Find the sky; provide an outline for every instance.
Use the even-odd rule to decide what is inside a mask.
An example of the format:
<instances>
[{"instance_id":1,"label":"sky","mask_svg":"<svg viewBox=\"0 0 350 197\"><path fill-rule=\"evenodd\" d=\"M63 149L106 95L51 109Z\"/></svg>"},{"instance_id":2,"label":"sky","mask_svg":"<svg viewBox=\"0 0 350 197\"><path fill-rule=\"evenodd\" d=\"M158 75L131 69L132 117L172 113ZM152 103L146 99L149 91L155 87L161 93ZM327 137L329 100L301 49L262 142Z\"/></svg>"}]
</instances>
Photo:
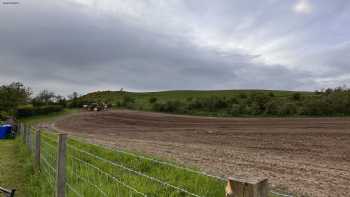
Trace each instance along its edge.
<instances>
[{"instance_id":1,"label":"sky","mask_svg":"<svg viewBox=\"0 0 350 197\"><path fill-rule=\"evenodd\" d=\"M344 0L168 0L52 0L48 1L38 0L0 0L0 84L19 81L33 88L35 93L44 88L66 96L76 90L81 94L98 90L115 90L144 91L202 89L268 89L291 90L314 90L324 88L350 85L350 0ZM11 5L7 2L18 2Z\"/></svg>"}]
</instances>

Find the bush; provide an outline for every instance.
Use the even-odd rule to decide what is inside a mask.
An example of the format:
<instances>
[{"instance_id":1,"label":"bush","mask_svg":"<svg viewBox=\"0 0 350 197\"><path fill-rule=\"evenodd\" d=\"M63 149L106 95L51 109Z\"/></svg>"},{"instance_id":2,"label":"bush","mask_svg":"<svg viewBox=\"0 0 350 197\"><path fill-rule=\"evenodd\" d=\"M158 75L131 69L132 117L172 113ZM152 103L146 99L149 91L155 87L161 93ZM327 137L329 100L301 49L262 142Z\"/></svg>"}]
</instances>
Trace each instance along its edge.
<instances>
[{"instance_id":1,"label":"bush","mask_svg":"<svg viewBox=\"0 0 350 197\"><path fill-rule=\"evenodd\" d=\"M227 108L228 106L228 100L227 102L225 97L210 96L212 97L199 98L192 101L188 106L189 110L196 109L205 110L212 111L210 112L216 111L220 109Z\"/></svg>"},{"instance_id":2,"label":"bush","mask_svg":"<svg viewBox=\"0 0 350 197\"><path fill-rule=\"evenodd\" d=\"M154 103L158 100L157 99L156 97L152 97L149 99L149 103L153 104Z\"/></svg>"},{"instance_id":3,"label":"bush","mask_svg":"<svg viewBox=\"0 0 350 197\"><path fill-rule=\"evenodd\" d=\"M185 111L183 110L182 110L181 106L184 106L182 105L184 104L179 101L167 101L164 103L155 103L153 106L153 110L161 112L169 112L171 113Z\"/></svg>"},{"instance_id":4,"label":"bush","mask_svg":"<svg viewBox=\"0 0 350 197\"><path fill-rule=\"evenodd\" d=\"M283 103L279 110L279 114L283 116L297 115L298 113L298 108L296 104L294 103Z\"/></svg>"},{"instance_id":5,"label":"bush","mask_svg":"<svg viewBox=\"0 0 350 197\"><path fill-rule=\"evenodd\" d=\"M229 115L230 114L233 116L237 116L241 114L241 106L238 104L233 104L230 109L229 111Z\"/></svg>"},{"instance_id":6,"label":"bush","mask_svg":"<svg viewBox=\"0 0 350 197\"><path fill-rule=\"evenodd\" d=\"M55 112L59 112L63 110L64 109L63 106L59 105L51 105L36 107L30 106L32 105L28 105L26 106L22 106L17 109L17 116L20 117L27 117L37 115L47 115L47 114Z\"/></svg>"},{"instance_id":7,"label":"bush","mask_svg":"<svg viewBox=\"0 0 350 197\"><path fill-rule=\"evenodd\" d=\"M134 106L135 100L136 99L128 94L125 94L122 99L121 104L122 107L131 108L135 107Z\"/></svg>"},{"instance_id":8,"label":"bush","mask_svg":"<svg viewBox=\"0 0 350 197\"><path fill-rule=\"evenodd\" d=\"M292 100L296 101L300 101L302 99L302 95L301 94L297 92L298 93L293 93L292 98Z\"/></svg>"},{"instance_id":9,"label":"bush","mask_svg":"<svg viewBox=\"0 0 350 197\"><path fill-rule=\"evenodd\" d=\"M17 116L20 117L26 117L35 115L34 112L35 111L33 106L29 105L25 105L27 106L22 106L18 107L17 112Z\"/></svg>"},{"instance_id":10,"label":"bush","mask_svg":"<svg viewBox=\"0 0 350 197\"><path fill-rule=\"evenodd\" d=\"M281 104L282 103L277 100L270 100L267 104L266 102L265 109L265 114L268 115L278 115L279 113L279 108Z\"/></svg>"}]
</instances>

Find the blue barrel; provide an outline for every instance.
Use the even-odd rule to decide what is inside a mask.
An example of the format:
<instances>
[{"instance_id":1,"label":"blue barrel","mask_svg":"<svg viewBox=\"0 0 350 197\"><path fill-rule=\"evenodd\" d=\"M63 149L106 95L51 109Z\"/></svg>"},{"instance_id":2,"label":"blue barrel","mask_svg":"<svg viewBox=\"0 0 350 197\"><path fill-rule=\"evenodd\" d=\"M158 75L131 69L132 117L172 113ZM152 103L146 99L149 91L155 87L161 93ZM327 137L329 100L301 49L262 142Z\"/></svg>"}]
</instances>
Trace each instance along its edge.
<instances>
[{"instance_id":1,"label":"blue barrel","mask_svg":"<svg viewBox=\"0 0 350 197\"><path fill-rule=\"evenodd\" d=\"M7 135L11 133L12 126L8 124L4 125L1 125L0 128L0 139L4 139L8 136Z\"/></svg>"}]
</instances>

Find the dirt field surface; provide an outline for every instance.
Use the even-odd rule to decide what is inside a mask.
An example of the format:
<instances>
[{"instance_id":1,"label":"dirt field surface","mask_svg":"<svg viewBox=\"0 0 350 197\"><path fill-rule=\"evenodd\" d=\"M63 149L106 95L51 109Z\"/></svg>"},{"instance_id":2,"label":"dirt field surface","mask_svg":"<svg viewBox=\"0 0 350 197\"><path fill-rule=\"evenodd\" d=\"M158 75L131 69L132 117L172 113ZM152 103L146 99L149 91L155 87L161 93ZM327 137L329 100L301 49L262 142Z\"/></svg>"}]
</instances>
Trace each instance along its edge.
<instances>
[{"instance_id":1,"label":"dirt field surface","mask_svg":"<svg viewBox=\"0 0 350 197\"><path fill-rule=\"evenodd\" d=\"M84 112L58 120L53 126L59 130L87 138L93 142L158 156L163 158L175 160L180 163L197 167L206 172L221 176L248 176L267 177L273 186L296 193L300 196L330 197L337 196L345 197L350 196L350 118L216 118L174 115L155 113L119 110L104 112Z\"/></svg>"}]
</instances>

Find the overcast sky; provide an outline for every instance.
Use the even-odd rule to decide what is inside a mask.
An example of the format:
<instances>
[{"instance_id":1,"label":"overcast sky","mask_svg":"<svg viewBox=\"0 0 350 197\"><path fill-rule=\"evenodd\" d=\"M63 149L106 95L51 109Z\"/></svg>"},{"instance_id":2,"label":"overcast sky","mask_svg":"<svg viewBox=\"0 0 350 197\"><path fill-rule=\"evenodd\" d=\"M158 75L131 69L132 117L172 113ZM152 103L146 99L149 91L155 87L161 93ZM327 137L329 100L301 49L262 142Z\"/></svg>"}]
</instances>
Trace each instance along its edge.
<instances>
[{"instance_id":1,"label":"overcast sky","mask_svg":"<svg viewBox=\"0 0 350 197\"><path fill-rule=\"evenodd\" d=\"M185 0L17 0L19 4L6 4L4 0L0 0L0 84L16 81L20 81L37 91L44 88L65 95L75 91L82 93L97 90L118 90L122 88L133 91L146 91L180 89L272 89L309 90L346 85L350 86L350 0Z\"/></svg>"}]
</instances>

